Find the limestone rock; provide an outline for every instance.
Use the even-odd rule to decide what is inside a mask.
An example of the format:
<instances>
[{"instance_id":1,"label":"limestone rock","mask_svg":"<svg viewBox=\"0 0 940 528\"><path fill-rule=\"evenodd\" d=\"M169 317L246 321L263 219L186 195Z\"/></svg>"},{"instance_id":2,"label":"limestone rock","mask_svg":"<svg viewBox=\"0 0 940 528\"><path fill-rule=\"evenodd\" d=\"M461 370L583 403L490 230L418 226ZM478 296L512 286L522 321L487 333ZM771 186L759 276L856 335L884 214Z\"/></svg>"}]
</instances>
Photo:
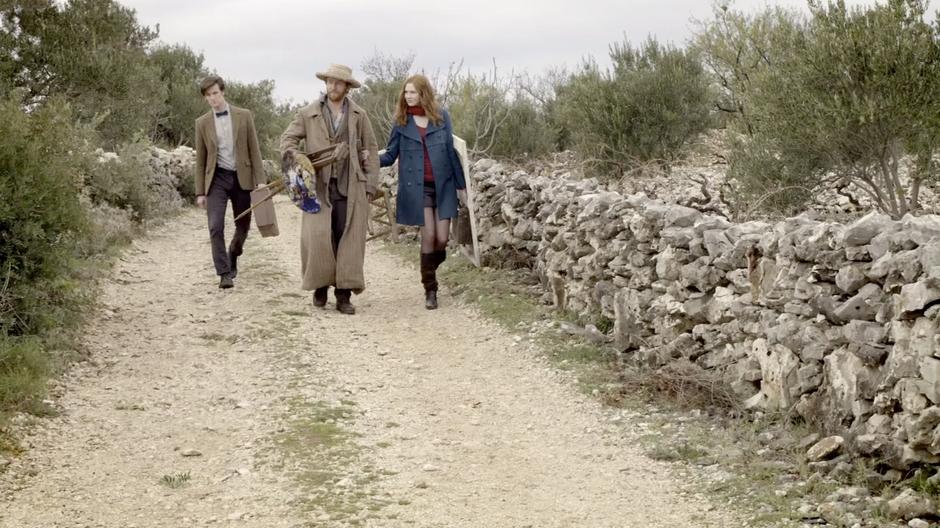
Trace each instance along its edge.
<instances>
[{"instance_id":1,"label":"limestone rock","mask_svg":"<svg viewBox=\"0 0 940 528\"><path fill-rule=\"evenodd\" d=\"M807 451L807 459L813 462L822 461L834 457L842 448L845 442L844 438L840 436L831 436L822 439Z\"/></svg>"},{"instance_id":2,"label":"limestone rock","mask_svg":"<svg viewBox=\"0 0 940 528\"><path fill-rule=\"evenodd\" d=\"M907 520L919 517L935 516L937 512L934 502L928 498L920 495L912 489L908 488L901 492L901 494L887 502L887 511L890 516L894 518Z\"/></svg>"}]
</instances>

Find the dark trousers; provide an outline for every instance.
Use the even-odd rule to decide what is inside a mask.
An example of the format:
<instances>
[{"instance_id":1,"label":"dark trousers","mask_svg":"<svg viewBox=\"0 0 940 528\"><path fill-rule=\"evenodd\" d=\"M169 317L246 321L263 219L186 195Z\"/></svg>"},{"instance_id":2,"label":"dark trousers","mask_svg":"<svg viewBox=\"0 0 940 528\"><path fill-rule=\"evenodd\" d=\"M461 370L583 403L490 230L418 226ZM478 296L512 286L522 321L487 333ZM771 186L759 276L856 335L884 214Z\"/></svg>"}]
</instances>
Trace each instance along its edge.
<instances>
[{"instance_id":1,"label":"dark trousers","mask_svg":"<svg viewBox=\"0 0 940 528\"><path fill-rule=\"evenodd\" d=\"M332 206L331 219L331 239L334 256L337 256L339 244L346 226L347 204L347 198L341 194L338 189L337 179L332 178L329 183L329 198ZM337 300L344 300L348 302L351 296L351 290L336 288L335 293ZM316 294L321 295L324 300L326 298L328 286L317 289Z\"/></svg>"},{"instance_id":2,"label":"dark trousers","mask_svg":"<svg viewBox=\"0 0 940 528\"><path fill-rule=\"evenodd\" d=\"M216 168L210 188L207 195L207 204L208 222L213 262L218 275L226 275L231 271L230 256L237 257L242 254L244 243L247 237L251 221L250 213L235 223L235 232L227 253L224 236L225 218L227 203L231 199L233 210L233 217L247 210L251 204L250 191L241 189L238 181L236 172L220 168Z\"/></svg>"},{"instance_id":3,"label":"dark trousers","mask_svg":"<svg viewBox=\"0 0 940 528\"><path fill-rule=\"evenodd\" d=\"M338 252L338 246L346 226L347 210L347 197L339 193L337 179L334 178L330 180L329 187L330 201L332 205L331 227L332 235L332 245L335 257Z\"/></svg>"}]
</instances>

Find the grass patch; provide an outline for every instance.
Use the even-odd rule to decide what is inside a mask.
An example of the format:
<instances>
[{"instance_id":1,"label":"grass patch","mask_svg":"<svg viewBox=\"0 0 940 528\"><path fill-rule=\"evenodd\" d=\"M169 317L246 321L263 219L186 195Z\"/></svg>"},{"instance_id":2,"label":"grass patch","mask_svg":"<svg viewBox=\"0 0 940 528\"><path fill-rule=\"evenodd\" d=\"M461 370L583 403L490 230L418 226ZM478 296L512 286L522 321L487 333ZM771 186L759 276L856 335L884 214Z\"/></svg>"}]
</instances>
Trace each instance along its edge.
<instances>
[{"instance_id":1,"label":"grass patch","mask_svg":"<svg viewBox=\"0 0 940 528\"><path fill-rule=\"evenodd\" d=\"M708 451L695 446L692 446L686 443L682 443L678 445L658 445L652 449L646 452L647 456L655 460L671 462L681 461L690 462L696 461L708 455Z\"/></svg>"},{"instance_id":2,"label":"grass patch","mask_svg":"<svg viewBox=\"0 0 940 528\"><path fill-rule=\"evenodd\" d=\"M346 400L332 403L323 401L308 401L296 398L289 401L288 424L284 431L274 437L282 467L303 491L299 507L305 512L319 512L329 514L332 520L356 524L362 511L378 511L389 503L375 495L374 486L382 474L373 467L363 463L363 449L356 442L356 435L349 430L357 414L354 402Z\"/></svg>"},{"instance_id":3,"label":"grass patch","mask_svg":"<svg viewBox=\"0 0 940 528\"><path fill-rule=\"evenodd\" d=\"M222 334L212 332L214 333L203 333L200 337L208 341L227 343L233 346L239 340L239 336Z\"/></svg>"},{"instance_id":4,"label":"grass patch","mask_svg":"<svg viewBox=\"0 0 940 528\"><path fill-rule=\"evenodd\" d=\"M172 489L177 489L186 485L191 479L190 471L183 473L169 474L165 475L160 479L160 483L165 486Z\"/></svg>"},{"instance_id":5,"label":"grass patch","mask_svg":"<svg viewBox=\"0 0 940 528\"><path fill-rule=\"evenodd\" d=\"M17 413L27 413L36 416L52 416L55 412L43 401L46 391L46 380L61 368L46 349L44 344L39 338L33 337L14 338L0 336L0 431L5 431L10 419ZM18 451L17 444L9 432L0 433L0 453L6 452L12 454Z\"/></svg>"},{"instance_id":6,"label":"grass patch","mask_svg":"<svg viewBox=\"0 0 940 528\"><path fill-rule=\"evenodd\" d=\"M711 411L728 411L736 415L742 415L741 401L731 389L729 382L720 375L712 371L707 371L700 366L685 359L680 359L656 369L623 368L620 377L620 392L622 398L635 398L639 395L644 396L648 401L665 400L678 407L686 410L697 409L707 409Z\"/></svg>"}]
</instances>

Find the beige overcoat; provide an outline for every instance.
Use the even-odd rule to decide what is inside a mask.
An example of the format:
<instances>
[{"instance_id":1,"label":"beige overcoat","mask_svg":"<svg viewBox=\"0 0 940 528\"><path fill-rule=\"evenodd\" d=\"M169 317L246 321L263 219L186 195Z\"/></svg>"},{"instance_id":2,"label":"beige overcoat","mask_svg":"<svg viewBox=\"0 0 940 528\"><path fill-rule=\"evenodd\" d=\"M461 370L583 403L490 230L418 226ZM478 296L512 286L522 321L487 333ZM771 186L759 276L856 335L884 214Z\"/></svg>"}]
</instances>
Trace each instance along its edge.
<instances>
[{"instance_id":1,"label":"beige overcoat","mask_svg":"<svg viewBox=\"0 0 940 528\"><path fill-rule=\"evenodd\" d=\"M309 290L331 285L361 293L365 286L363 267L370 205L366 192L374 192L378 185L379 170L378 149L371 123L366 112L352 101L348 99L348 142L350 153L347 196L347 222L336 255L333 254L331 238L331 209L327 184L322 178L317 178L317 191L322 207L317 214L302 213L301 249L302 289ZM308 154L331 145L325 119L321 114L321 102L317 101L300 109L281 137L280 148L282 154L301 150ZM364 150L368 153L365 163L360 163L358 153Z\"/></svg>"}]
</instances>

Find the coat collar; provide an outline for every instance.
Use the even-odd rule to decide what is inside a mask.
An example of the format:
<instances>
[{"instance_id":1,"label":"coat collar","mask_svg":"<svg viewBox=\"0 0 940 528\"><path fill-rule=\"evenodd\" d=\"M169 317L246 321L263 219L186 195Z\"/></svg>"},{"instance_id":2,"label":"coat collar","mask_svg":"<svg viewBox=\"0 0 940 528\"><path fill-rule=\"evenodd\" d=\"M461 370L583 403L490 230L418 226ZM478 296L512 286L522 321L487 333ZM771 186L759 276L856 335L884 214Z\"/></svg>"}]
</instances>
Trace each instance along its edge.
<instances>
[{"instance_id":1,"label":"coat collar","mask_svg":"<svg viewBox=\"0 0 940 528\"><path fill-rule=\"evenodd\" d=\"M300 110L301 113L307 117L314 118L322 114L321 104L323 100L322 97ZM348 110L350 114L361 115L363 112L362 108L351 99L347 97L346 101L348 106Z\"/></svg>"},{"instance_id":2,"label":"coat collar","mask_svg":"<svg viewBox=\"0 0 940 528\"><path fill-rule=\"evenodd\" d=\"M232 124L233 144L237 145L239 124L245 117L245 113L243 109L230 104L227 104ZM218 139L215 124L215 119L214 110L210 108L208 112L202 116L204 120L204 125L207 130L207 139L211 140L211 144L218 145Z\"/></svg>"},{"instance_id":3,"label":"coat collar","mask_svg":"<svg viewBox=\"0 0 940 528\"><path fill-rule=\"evenodd\" d=\"M318 126L320 132L325 139L331 137L327 130L327 125L325 121L322 117L322 109L321 105L323 100L322 97L298 111L304 117L312 119L320 124ZM358 129L358 124L360 116L364 114L364 110L350 98L347 97L346 101L348 110L347 123L349 132L351 138Z\"/></svg>"},{"instance_id":4,"label":"coat collar","mask_svg":"<svg viewBox=\"0 0 940 528\"><path fill-rule=\"evenodd\" d=\"M407 123L402 129L404 135L416 141L421 142L421 136L413 116L409 115ZM429 121L425 134L429 135L437 131L444 129L443 122L439 125Z\"/></svg>"}]
</instances>

